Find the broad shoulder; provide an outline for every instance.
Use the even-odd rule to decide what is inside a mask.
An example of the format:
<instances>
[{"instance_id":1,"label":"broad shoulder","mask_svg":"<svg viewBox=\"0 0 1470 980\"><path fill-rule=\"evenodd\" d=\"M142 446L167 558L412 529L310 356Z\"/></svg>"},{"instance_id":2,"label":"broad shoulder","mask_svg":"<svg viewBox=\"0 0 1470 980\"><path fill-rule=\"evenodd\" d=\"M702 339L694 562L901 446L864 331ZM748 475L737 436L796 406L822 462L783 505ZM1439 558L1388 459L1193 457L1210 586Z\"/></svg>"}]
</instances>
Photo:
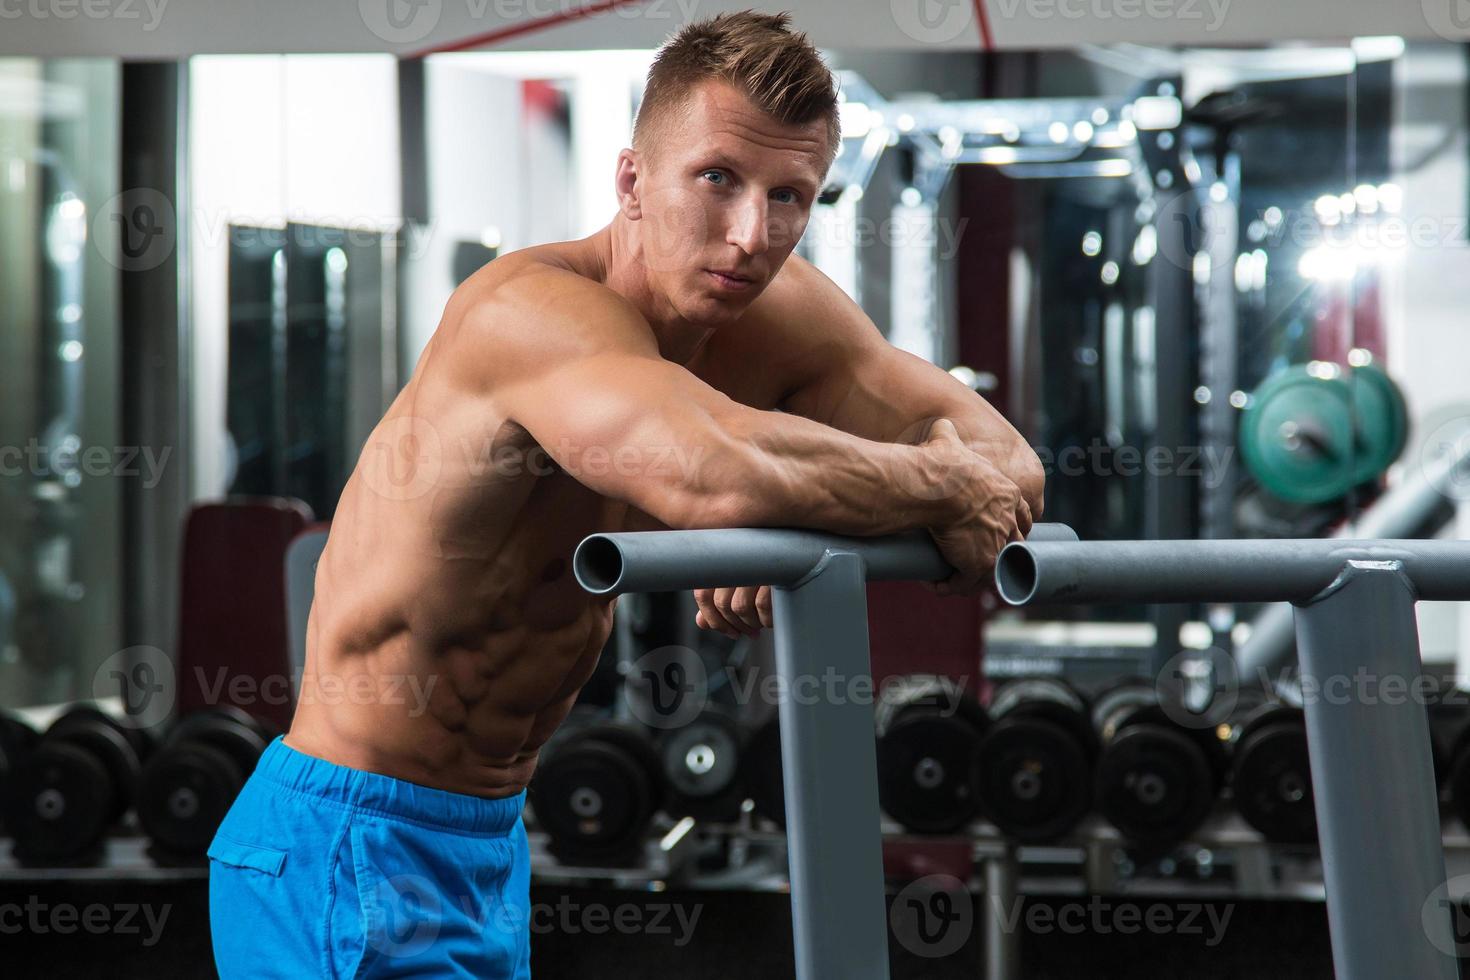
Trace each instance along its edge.
<instances>
[{"instance_id":1,"label":"broad shoulder","mask_svg":"<svg viewBox=\"0 0 1470 980\"><path fill-rule=\"evenodd\" d=\"M646 321L625 298L565 260L550 246L508 254L486 265L457 289L445 308L443 319L430 345L450 355L451 371L472 388L482 388L529 377L549 366L609 352L657 356L657 341Z\"/></svg>"}]
</instances>

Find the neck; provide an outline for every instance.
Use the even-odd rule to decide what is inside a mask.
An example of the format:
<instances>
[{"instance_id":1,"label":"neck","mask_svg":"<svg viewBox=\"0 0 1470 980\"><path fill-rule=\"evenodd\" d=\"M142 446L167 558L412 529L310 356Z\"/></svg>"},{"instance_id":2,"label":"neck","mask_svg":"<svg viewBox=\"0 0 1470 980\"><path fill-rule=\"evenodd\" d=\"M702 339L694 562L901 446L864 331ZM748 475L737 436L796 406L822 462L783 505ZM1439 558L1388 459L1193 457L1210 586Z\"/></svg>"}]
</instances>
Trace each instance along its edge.
<instances>
[{"instance_id":1,"label":"neck","mask_svg":"<svg viewBox=\"0 0 1470 980\"><path fill-rule=\"evenodd\" d=\"M690 361L714 332L714 327L692 322L682 317L651 280L639 239L637 224L618 214L608 226L593 234L589 240L596 260L596 277L606 286L633 304L646 320L656 336L661 357L682 365Z\"/></svg>"}]
</instances>

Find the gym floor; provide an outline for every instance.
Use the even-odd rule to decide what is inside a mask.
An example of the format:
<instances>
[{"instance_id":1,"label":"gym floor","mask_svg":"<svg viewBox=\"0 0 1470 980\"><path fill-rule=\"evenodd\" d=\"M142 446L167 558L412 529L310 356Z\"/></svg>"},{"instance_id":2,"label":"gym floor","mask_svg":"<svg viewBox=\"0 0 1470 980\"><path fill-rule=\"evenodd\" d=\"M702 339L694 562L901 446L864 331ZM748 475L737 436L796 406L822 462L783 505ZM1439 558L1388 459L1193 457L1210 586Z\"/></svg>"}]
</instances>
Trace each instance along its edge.
<instances>
[{"instance_id":1,"label":"gym floor","mask_svg":"<svg viewBox=\"0 0 1470 980\"><path fill-rule=\"evenodd\" d=\"M642 978L652 976L697 976L705 980L794 977L790 903L783 894L722 891L656 893L585 888L533 887L532 902L543 911L532 933L532 962L537 975L555 977ZM1247 977L1257 980L1329 980L1333 977L1324 904L1316 902L1222 901L1217 918L1229 907L1228 926L1216 936L1206 915L1192 911L1200 903L1114 898L1112 912L1132 903L1146 916L1150 907L1168 910L1178 923L1193 914L1201 929L1133 935L1086 929L1020 930L1026 980L1135 980L1146 962L1146 976L1222 980ZM205 882L8 882L0 887L0 905L149 907L162 928L151 934L144 913L134 913L139 932L94 934L82 928L68 935L30 930L3 936L6 975L17 977L96 975L100 963L113 980L213 978ZM971 930L965 945L950 956L923 958L891 941L890 960L893 978L971 978L982 975L984 954L978 930ZM1070 922L1062 906L1087 907L1086 898L1027 899L1021 916L1032 922ZM648 929L620 931L585 914L592 908L607 908L609 923L617 921L618 910L634 909ZM678 905L695 928L685 933L673 908ZM668 922L666 934L653 923Z\"/></svg>"}]
</instances>

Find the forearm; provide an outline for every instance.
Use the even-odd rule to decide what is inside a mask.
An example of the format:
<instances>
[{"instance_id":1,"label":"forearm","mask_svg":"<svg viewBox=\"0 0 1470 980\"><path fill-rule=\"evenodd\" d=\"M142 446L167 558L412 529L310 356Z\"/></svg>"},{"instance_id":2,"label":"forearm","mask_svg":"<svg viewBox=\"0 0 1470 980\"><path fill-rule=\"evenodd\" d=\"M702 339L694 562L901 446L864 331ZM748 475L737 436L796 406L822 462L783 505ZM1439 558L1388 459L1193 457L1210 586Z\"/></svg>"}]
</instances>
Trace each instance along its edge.
<instances>
[{"instance_id":1,"label":"forearm","mask_svg":"<svg viewBox=\"0 0 1470 980\"><path fill-rule=\"evenodd\" d=\"M731 442L742 451L743 465L729 471L741 487L735 518L741 526L801 527L857 536L875 536L940 525L953 520L957 508L956 481L967 478L963 459L947 465L917 446L868 440L793 414L754 411L732 423Z\"/></svg>"}]
</instances>

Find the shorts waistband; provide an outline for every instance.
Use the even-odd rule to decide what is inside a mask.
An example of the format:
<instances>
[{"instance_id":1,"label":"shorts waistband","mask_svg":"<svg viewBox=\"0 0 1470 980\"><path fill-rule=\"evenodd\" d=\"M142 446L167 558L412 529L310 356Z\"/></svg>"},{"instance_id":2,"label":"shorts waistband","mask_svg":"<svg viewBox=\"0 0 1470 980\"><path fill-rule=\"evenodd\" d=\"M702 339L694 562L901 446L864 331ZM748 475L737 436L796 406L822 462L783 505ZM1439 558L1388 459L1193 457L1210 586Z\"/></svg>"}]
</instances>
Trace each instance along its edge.
<instances>
[{"instance_id":1,"label":"shorts waistband","mask_svg":"<svg viewBox=\"0 0 1470 980\"><path fill-rule=\"evenodd\" d=\"M426 786L382 774L353 769L303 753L285 744L282 736L274 738L258 761L254 775L284 788L352 808L378 812L386 816L420 823L455 832L499 836L512 831L524 808L525 790L513 796L495 799L478 797Z\"/></svg>"}]
</instances>

